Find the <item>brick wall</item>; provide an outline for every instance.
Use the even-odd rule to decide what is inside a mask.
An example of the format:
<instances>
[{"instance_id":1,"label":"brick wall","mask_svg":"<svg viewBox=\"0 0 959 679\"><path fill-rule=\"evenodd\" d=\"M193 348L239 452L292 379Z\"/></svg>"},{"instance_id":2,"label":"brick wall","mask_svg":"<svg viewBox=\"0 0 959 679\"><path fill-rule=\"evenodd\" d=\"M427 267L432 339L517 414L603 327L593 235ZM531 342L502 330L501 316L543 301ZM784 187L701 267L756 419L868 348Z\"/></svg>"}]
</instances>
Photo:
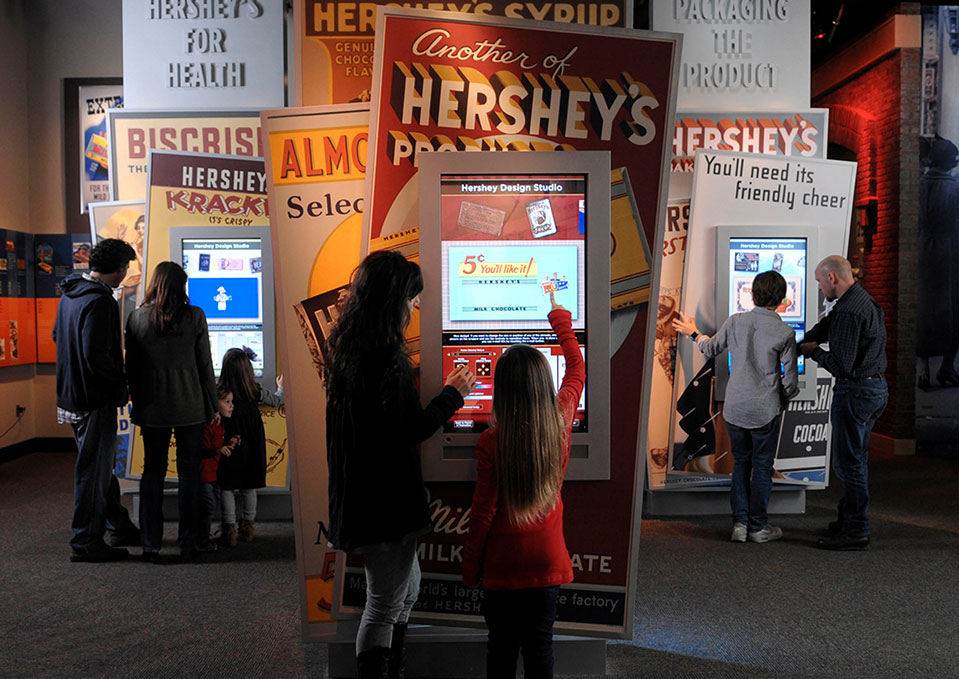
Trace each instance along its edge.
<instances>
[{"instance_id":1,"label":"brick wall","mask_svg":"<svg viewBox=\"0 0 959 679\"><path fill-rule=\"evenodd\" d=\"M887 354L890 403L877 427L876 432L895 438L910 439L915 437L915 401L916 287L917 269L919 160L918 155L920 54L918 49L901 49L893 52L864 71L813 101L813 106L830 108L829 143L840 145L855 153L859 166L855 203L859 206L874 196L878 203L877 227L871 243L862 253L862 283L884 310L888 334Z\"/></svg>"}]
</instances>

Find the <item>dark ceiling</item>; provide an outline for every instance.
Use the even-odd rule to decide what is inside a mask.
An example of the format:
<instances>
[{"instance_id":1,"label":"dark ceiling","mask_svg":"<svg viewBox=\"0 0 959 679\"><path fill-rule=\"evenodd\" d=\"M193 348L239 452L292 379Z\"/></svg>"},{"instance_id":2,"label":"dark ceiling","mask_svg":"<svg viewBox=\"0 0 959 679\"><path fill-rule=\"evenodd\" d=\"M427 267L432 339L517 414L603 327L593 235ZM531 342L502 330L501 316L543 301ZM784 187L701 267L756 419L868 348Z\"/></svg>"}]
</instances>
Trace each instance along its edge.
<instances>
[{"instance_id":1,"label":"dark ceiling","mask_svg":"<svg viewBox=\"0 0 959 679\"><path fill-rule=\"evenodd\" d=\"M814 67L870 31L881 23L902 4L916 8L920 3L903 3L891 0L856 0L852 1L830 0L811 0L811 34L812 38L811 55L811 62ZM636 28L649 28L649 0L635 0L634 11Z\"/></svg>"}]
</instances>

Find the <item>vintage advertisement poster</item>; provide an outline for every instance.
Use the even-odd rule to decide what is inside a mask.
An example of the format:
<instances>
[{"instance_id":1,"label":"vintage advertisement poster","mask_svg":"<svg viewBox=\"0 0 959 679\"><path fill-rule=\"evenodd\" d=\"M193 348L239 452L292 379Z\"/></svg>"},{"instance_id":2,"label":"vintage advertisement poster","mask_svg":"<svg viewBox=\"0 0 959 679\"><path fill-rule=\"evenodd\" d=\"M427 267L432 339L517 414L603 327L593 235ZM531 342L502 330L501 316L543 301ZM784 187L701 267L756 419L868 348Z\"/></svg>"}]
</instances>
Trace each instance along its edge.
<instances>
[{"instance_id":1,"label":"vintage advertisement poster","mask_svg":"<svg viewBox=\"0 0 959 679\"><path fill-rule=\"evenodd\" d=\"M221 112L140 110L122 109L107 111L107 128L109 133L110 197L111 201L146 200L147 190L148 156L151 149L256 157L263 157L263 147L259 133L259 112L254 110Z\"/></svg>"},{"instance_id":2,"label":"vintage advertisement poster","mask_svg":"<svg viewBox=\"0 0 959 679\"><path fill-rule=\"evenodd\" d=\"M336 319L338 303L359 260L369 117L368 103L262 112L262 124L268 150L266 165L273 216L271 222L277 274L277 308L279 345L286 370L285 389L303 633L305 639L319 640L335 634L333 579L337 554L327 547L326 527L329 523L325 421L325 391L321 375L323 342Z\"/></svg>"},{"instance_id":3,"label":"vintage advertisement poster","mask_svg":"<svg viewBox=\"0 0 959 679\"><path fill-rule=\"evenodd\" d=\"M696 149L734 151L786 157L811 158L826 158L828 136L828 109L805 109L786 111L746 111L738 112L677 109L674 125L673 154L669 194L670 199L690 198Z\"/></svg>"},{"instance_id":4,"label":"vintage advertisement poster","mask_svg":"<svg viewBox=\"0 0 959 679\"><path fill-rule=\"evenodd\" d=\"M34 262L33 258L34 238L32 234L6 229L0 229L0 313L0 367L35 363L37 359L36 320L36 309L34 297Z\"/></svg>"},{"instance_id":5,"label":"vintage advertisement poster","mask_svg":"<svg viewBox=\"0 0 959 679\"><path fill-rule=\"evenodd\" d=\"M105 201L109 199L110 190L109 179L109 148L106 124L106 111L111 108L118 109L123 107L123 89L121 85L81 86L79 90L79 125L80 143L79 147L80 179L80 213L86 212L88 204L95 201Z\"/></svg>"},{"instance_id":6,"label":"vintage advertisement poster","mask_svg":"<svg viewBox=\"0 0 959 679\"><path fill-rule=\"evenodd\" d=\"M297 104L305 106L370 101L373 74L374 33L377 7L395 4L382 0L363 2L335 2L331 0L295 0L294 7L295 52L297 56L296 81ZM632 27L632 2L595 0L557 3L549 1L517 2L510 0L494 0L483 2L466 0L462 2L430 3L427 8L489 16L603 26Z\"/></svg>"},{"instance_id":7,"label":"vintage advertisement poster","mask_svg":"<svg viewBox=\"0 0 959 679\"><path fill-rule=\"evenodd\" d=\"M281 106L285 103L284 54L284 3L264 0L196 1L123 0L123 72L128 105L134 108L197 109L226 110L241 107Z\"/></svg>"},{"instance_id":8,"label":"vintage advertisement poster","mask_svg":"<svg viewBox=\"0 0 959 679\"><path fill-rule=\"evenodd\" d=\"M369 203L363 214L370 250L392 235L412 232L418 226L417 154L449 150L517 151L609 150L612 168L626 168L620 181L629 180L636 212L629 219L649 244L662 241L675 83L674 65L678 60L678 36L607 28L578 27L389 8L379 10L376 39L370 158ZM609 481L571 484L563 489L568 518L565 538L572 554L576 581L563 591L556 629L610 637L628 636L632 627L630 584L638 543L632 539L645 465L636 453L640 447L645 348L653 336L647 324L648 302L636 302L612 312L611 371L632 376L613 385ZM428 484L434 515L434 529L419 544L424 585L416 612L420 619L482 625L477 594L458 583L473 484L432 482ZM351 562L342 594L342 606L358 610L363 600L363 574ZM639 269L619 273L626 282L643 275ZM604 506L604 519L598 523L589 507ZM652 290L655 295L658 258L652 257ZM630 198L620 190L621 205L631 212Z\"/></svg>"},{"instance_id":9,"label":"vintage advertisement poster","mask_svg":"<svg viewBox=\"0 0 959 679\"><path fill-rule=\"evenodd\" d=\"M143 289L141 285L145 242L145 202L141 201L94 202L89 205L91 236L94 246L105 238L115 238L125 241L134 249L137 258L130 262L128 274L114 293L120 306L121 334L124 330L126 321L135 308L142 302ZM130 417L131 407L129 403L118 411L117 451L115 473L120 479L127 476L129 459L132 449L134 428Z\"/></svg>"},{"instance_id":10,"label":"vintage advertisement poster","mask_svg":"<svg viewBox=\"0 0 959 679\"><path fill-rule=\"evenodd\" d=\"M245 227L269 227L269 206L266 176L263 159L172 151L151 150L149 154L149 191L146 201L147 226L144 256L145 274L141 279L141 287L146 290L149 275L159 263L171 259L171 229L178 227L206 227L228 231L231 236L241 236ZM261 406L267 442L266 488L288 488L288 464L285 407L276 408ZM143 439L134 435L132 453L127 472L131 478L143 474ZM168 477L173 478L175 474L175 448L171 447ZM215 365L219 365L222 352L211 342ZM264 388L274 391L275 385L265 383Z\"/></svg>"},{"instance_id":11,"label":"vintage advertisement poster","mask_svg":"<svg viewBox=\"0 0 959 679\"><path fill-rule=\"evenodd\" d=\"M846 252L856 176L856 163L816 159L786 158L699 149L696 154L693 193L679 311L693 318L700 332L711 336L726 317L717 307L717 226L726 225L768 227L815 227L818 231L818 247L809 251L817 258ZM666 485L689 485L693 483L714 483L727 479L733 465L724 452L725 427L720 416L722 405L711 390L711 366L689 339L681 338L678 345L672 397L669 402L673 404L668 455ZM745 251L736 271L730 271L730 281L753 275L752 270L766 270L748 260L750 253ZM687 419L695 404L696 412L710 413L714 416L697 428ZM786 262L779 264L786 278L792 264L805 268L805 255L791 263L792 253L786 253ZM807 467L808 485L819 485L820 477ZM812 468L824 469L828 462L823 455ZM696 434L695 445L686 445L690 430ZM819 305L817 298L805 303ZM817 400L824 397L817 391Z\"/></svg>"},{"instance_id":12,"label":"vintage advertisement poster","mask_svg":"<svg viewBox=\"0 0 959 679\"><path fill-rule=\"evenodd\" d=\"M671 322L676 318L682 291L682 277L695 157L697 149L750 152L773 156L807 158L826 158L829 109L803 109L790 112L757 112L741 113L706 111L677 111L674 127L673 154L669 184L669 204L661 267L655 355L650 396L648 400L650 416L647 440L647 484L650 489L663 488L666 483L666 459L668 451L669 424L674 405L672 401L677 338Z\"/></svg>"}]
</instances>

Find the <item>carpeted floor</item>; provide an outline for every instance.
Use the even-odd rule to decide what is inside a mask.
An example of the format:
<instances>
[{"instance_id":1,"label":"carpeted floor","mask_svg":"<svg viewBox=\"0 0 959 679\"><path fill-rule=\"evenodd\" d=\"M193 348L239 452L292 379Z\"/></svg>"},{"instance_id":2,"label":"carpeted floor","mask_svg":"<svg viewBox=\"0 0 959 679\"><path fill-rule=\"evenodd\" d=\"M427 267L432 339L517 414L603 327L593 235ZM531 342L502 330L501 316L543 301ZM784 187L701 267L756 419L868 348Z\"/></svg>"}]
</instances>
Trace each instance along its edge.
<instances>
[{"instance_id":1,"label":"carpeted floor","mask_svg":"<svg viewBox=\"0 0 959 679\"><path fill-rule=\"evenodd\" d=\"M784 541L764 545L728 543L726 517L643 521L634 640L607 647L607 677L959 677L959 594L952 583L959 561L959 460L897 457L873 462L873 550L865 553L825 553L812 547L817 533L831 518L838 489L808 494L806 515L773 517L786 533ZM292 523L258 523L256 541L191 565L150 565L137 559L115 564L73 564L68 561L73 455L49 453L22 457L0 465L0 677L326 677L326 646L301 643ZM167 523L170 552L175 525Z\"/></svg>"}]
</instances>

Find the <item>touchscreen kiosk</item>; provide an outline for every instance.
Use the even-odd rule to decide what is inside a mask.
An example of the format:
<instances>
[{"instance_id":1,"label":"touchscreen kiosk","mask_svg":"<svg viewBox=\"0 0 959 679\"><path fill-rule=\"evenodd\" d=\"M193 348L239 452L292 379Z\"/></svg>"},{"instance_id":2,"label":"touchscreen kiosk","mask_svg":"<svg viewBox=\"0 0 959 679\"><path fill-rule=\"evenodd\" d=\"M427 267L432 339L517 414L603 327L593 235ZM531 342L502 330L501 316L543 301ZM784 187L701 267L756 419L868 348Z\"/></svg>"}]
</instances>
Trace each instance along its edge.
<instances>
[{"instance_id":1,"label":"touchscreen kiosk","mask_svg":"<svg viewBox=\"0 0 959 679\"><path fill-rule=\"evenodd\" d=\"M423 154L420 166L420 258L426 286L421 298L421 392L425 403L442 388L446 375L458 364L466 364L476 376L476 385L463 406L442 429L422 446L424 472L428 480L458 480L475 478L474 449L478 437L493 424L494 375L499 358L514 344L532 344L547 357L557 389L566 370L562 352L547 320L551 291L557 302L571 312L573 329L587 364L587 384L572 424L572 441L567 479L607 479L609 471L609 330L610 176L608 152L519 153L515 152Z\"/></svg>"},{"instance_id":2,"label":"touchscreen kiosk","mask_svg":"<svg viewBox=\"0 0 959 679\"><path fill-rule=\"evenodd\" d=\"M171 257L180 261L188 276L187 291L191 304L203 310L207 320L214 371L219 376L223 356L229 348L246 348L252 352L254 373L258 381L269 389L274 389L275 372L274 301L272 262L269 229L265 227L247 227L239 229L220 227L173 227L171 231Z\"/></svg>"},{"instance_id":3,"label":"touchscreen kiosk","mask_svg":"<svg viewBox=\"0 0 959 679\"><path fill-rule=\"evenodd\" d=\"M819 261L818 250L819 233L815 227L771 227L749 226L740 227L720 226L717 230L717 328L731 315L750 311L754 307L752 297L752 280L760 273L773 270L783 275L787 286L786 296L776 311L785 323L793 329L798 342L817 321L818 301L818 285L814 276L815 268ZM811 400L815 398L817 378L817 365L799 354L798 365L800 394L796 398L800 400ZM723 400L731 367L731 359L727 351L716 359L717 400Z\"/></svg>"}]
</instances>

